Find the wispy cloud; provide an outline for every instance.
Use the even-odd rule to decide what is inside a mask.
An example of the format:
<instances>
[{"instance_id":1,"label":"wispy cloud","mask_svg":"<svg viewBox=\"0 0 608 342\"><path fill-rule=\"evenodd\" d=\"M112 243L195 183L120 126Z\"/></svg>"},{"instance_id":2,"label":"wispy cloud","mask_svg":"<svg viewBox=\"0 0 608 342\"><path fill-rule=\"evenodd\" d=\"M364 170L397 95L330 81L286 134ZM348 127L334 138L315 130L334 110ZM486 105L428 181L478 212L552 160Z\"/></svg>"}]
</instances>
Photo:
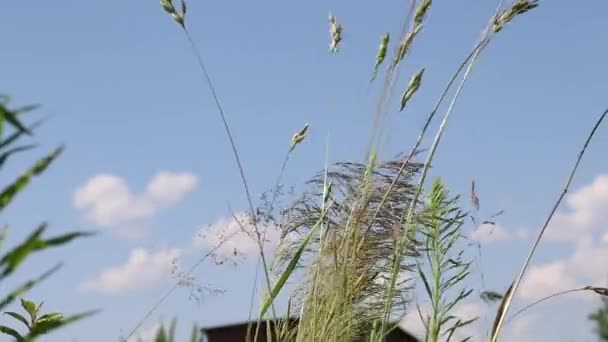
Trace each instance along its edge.
<instances>
[{"instance_id":1,"label":"wispy cloud","mask_svg":"<svg viewBox=\"0 0 608 342\"><path fill-rule=\"evenodd\" d=\"M515 240L520 240L527 239L529 236L528 231L522 228L514 229L510 229L506 228L500 224L491 225L485 224L477 227L470 233L470 238L478 242L486 244L502 242L509 242Z\"/></svg>"},{"instance_id":2,"label":"wispy cloud","mask_svg":"<svg viewBox=\"0 0 608 342\"><path fill-rule=\"evenodd\" d=\"M233 255L240 255L246 257L257 255L259 248L253 225L247 213L237 213L234 217L222 218L211 224L201 227L193 239L193 243L195 247L209 249L220 247L216 249L215 254L225 257ZM262 231L266 230L265 240L265 248L274 248L279 240L280 234L275 226L258 224L259 229Z\"/></svg>"},{"instance_id":3,"label":"wispy cloud","mask_svg":"<svg viewBox=\"0 0 608 342\"><path fill-rule=\"evenodd\" d=\"M97 276L82 283L80 289L86 292L93 292L110 295L118 295L133 291L155 286L169 279L171 274L172 265L175 260L184 254L184 250L178 248L168 249L162 249L155 252L151 252L142 248L137 248L132 251L126 263L118 266L110 267L104 270Z\"/></svg>"},{"instance_id":4,"label":"wispy cloud","mask_svg":"<svg viewBox=\"0 0 608 342\"><path fill-rule=\"evenodd\" d=\"M139 195L133 193L125 180L117 176L106 174L101 174L93 177L75 191L73 201L75 207L80 210L87 220L103 228L107 228L121 237L132 238L140 238L144 236L146 223L163 209L174 205L180 201L197 186L198 180L194 174L187 172L159 172L149 181L144 192Z\"/></svg>"}]
</instances>

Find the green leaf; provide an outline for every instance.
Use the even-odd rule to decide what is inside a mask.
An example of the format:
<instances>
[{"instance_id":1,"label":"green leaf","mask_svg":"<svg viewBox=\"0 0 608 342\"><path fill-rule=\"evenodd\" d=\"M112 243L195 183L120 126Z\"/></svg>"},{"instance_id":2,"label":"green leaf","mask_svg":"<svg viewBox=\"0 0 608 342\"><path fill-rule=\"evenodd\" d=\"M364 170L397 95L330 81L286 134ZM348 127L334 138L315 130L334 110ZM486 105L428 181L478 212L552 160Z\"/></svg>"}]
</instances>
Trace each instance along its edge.
<instances>
[{"instance_id":1,"label":"green leaf","mask_svg":"<svg viewBox=\"0 0 608 342\"><path fill-rule=\"evenodd\" d=\"M6 296L0 300L0 310L2 310L8 305L13 302L16 298L22 295L57 271L63 264L57 264L56 266L47 271L37 278L28 281L19 286Z\"/></svg>"},{"instance_id":2,"label":"green leaf","mask_svg":"<svg viewBox=\"0 0 608 342\"><path fill-rule=\"evenodd\" d=\"M418 271L423 281L424 286L427 293L430 299L434 298L433 297L432 291L430 285L424 272L421 268L419 263L417 263Z\"/></svg>"},{"instance_id":3,"label":"green leaf","mask_svg":"<svg viewBox=\"0 0 608 342\"><path fill-rule=\"evenodd\" d=\"M154 342L168 342L166 335L164 326L161 325L156 335L155 340Z\"/></svg>"},{"instance_id":4,"label":"green leaf","mask_svg":"<svg viewBox=\"0 0 608 342\"><path fill-rule=\"evenodd\" d=\"M5 314L12 317L17 320L18 320L24 324L28 329L30 328L30 324L27 319L20 314L15 312L4 312L4 314Z\"/></svg>"},{"instance_id":5,"label":"green leaf","mask_svg":"<svg viewBox=\"0 0 608 342\"><path fill-rule=\"evenodd\" d=\"M14 248L0 259L0 265L5 267L3 271L2 270L1 277L3 278L7 276L13 272L27 257L34 249L36 245L40 240L39 238L47 227L46 223L43 223L27 237L25 241L19 245Z\"/></svg>"},{"instance_id":6,"label":"green leaf","mask_svg":"<svg viewBox=\"0 0 608 342\"><path fill-rule=\"evenodd\" d=\"M62 145L45 157L41 159L19 177L16 181L0 192L0 212L14 199L15 195L24 189L29 183L34 176L37 176L44 172L49 165L60 155L64 148Z\"/></svg>"},{"instance_id":7,"label":"green leaf","mask_svg":"<svg viewBox=\"0 0 608 342\"><path fill-rule=\"evenodd\" d=\"M6 152L0 153L0 168L3 168L2 167L8 158L9 157L14 154L32 149L33 148L37 146L35 145L27 145L25 146L20 146L10 149Z\"/></svg>"},{"instance_id":8,"label":"green leaf","mask_svg":"<svg viewBox=\"0 0 608 342\"><path fill-rule=\"evenodd\" d=\"M4 334L9 335L16 339L17 342L23 342L24 340L23 336L22 336L15 330L9 327L2 325L0 325L0 332Z\"/></svg>"},{"instance_id":9,"label":"green leaf","mask_svg":"<svg viewBox=\"0 0 608 342\"><path fill-rule=\"evenodd\" d=\"M42 241L43 242L36 246L35 250L40 250L45 249L50 247L54 247L62 245L68 243L77 238L94 236L97 233L93 232L72 232Z\"/></svg>"},{"instance_id":10,"label":"green leaf","mask_svg":"<svg viewBox=\"0 0 608 342\"><path fill-rule=\"evenodd\" d=\"M48 313L43 315L39 317L37 321L40 322L50 320L59 320L63 319L63 314L62 314L59 312L51 312L53 313Z\"/></svg>"},{"instance_id":11,"label":"green leaf","mask_svg":"<svg viewBox=\"0 0 608 342\"><path fill-rule=\"evenodd\" d=\"M3 104L0 104L0 117L1 117L7 122L17 129L17 130L27 134L31 136L31 133L28 128L27 128L19 121L17 117L17 113L13 111L8 110Z\"/></svg>"},{"instance_id":12,"label":"green leaf","mask_svg":"<svg viewBox=\"0 0 608 342\"><path fill-rule=\"evenodd\" d=\"M169 328L168 337L170 341L173 341L175 338L176 327L177 321L176 319L173 319Z\"/></svg>"},{"instance_id":13,"label":"green leaf","mask_svg":"<svg viewBox=\"0 0 608 342\"><path fill-rule=\"evenodd\" d=\"M15 270L31 253L58 246L65 244L76 238L94 235L92 232L75 232L69 233L45 240L40 238L47 227L46 223L43 223L22 243L3 256L0 260L0 265L5 267L0 276L5 277L15 271Z\"/></svg>"},{"instance_id":14,"label":"green leaf","mask_svg":"<svg viewBox=\"0 0 608 342\"><path fill-rule=\"evenodd\" d=\"M87 318L100 312L99 310L93 310L73 315L63 319L55 320L47 320L40 322L35 326L26 338L27 339L32 339L41 335L46 334L50 332L59 328L81 320Z\"/></svg>"},{"instance_id":15,"label":"green leaf","mask_svg":"<svg viewBox=\"0 0 608 342\"><path fill-rule=\"evenodd\" d=\"M16 131L3 140L0 140L0 150L7 147L14 142L24 135L24 133L19 131ZM45 120L38 120L33 124L29 126L29 130L32 131L42 124Z\"/></svg>"},{"instance_id":16,"label":"green leaf","mask_svg":"<svg viewBox=\"0 0 608 342\"><path fill-rule=\"evenodd\" d=\"M316 232L322 221L324 215L323 214L312 228L311 228L295 253L284 271L279 278L277 282L272 289L268 297L264 302L260 314L261 319L267 311L278 294L288 279L295 270L298 263L304 251L310 242L313 236Z\"/></svg>"}]
</instances>

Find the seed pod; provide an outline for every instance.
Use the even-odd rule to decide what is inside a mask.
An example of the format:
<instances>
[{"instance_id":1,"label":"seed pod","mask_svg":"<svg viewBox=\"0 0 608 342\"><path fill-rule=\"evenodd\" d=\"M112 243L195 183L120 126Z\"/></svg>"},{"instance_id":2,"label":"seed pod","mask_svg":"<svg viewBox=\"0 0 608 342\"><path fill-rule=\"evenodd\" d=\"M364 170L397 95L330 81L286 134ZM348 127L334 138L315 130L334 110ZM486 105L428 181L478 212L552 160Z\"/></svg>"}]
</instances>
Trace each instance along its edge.
<instances>
[{"instance_id":1,"label":"seed pod","mask_svg":"<svg viewBox=\"0 0 608 342\"><path fill-rule=\"evenodd\" d=\"M419 88L421 83L422 77L424 73L425 69L423 68L411 78L407 88L405 92L403 93L401 101L400 112L404 109L406 105L409 100Z\"/></svg>"},{"instance_id":2,"label":"seed pod","mask_svg":"<svg viewBox=\"0 0 608 342\"><path fill-rule=\"evenodd\" d=\"M376 78L378 71L379 67L383 62L386 56L386 53L389 41L390 41L390 37L389 33L387 33L382 36L381 41L377 55L373 75L371 81L372 81Z\"/></svg>"},{"instance_id":3,"label":"seed pod","mask_svg":"<svg viewBox=\"0 0 608 342\"><path fill-rule=\"evenodd\" d=\"M289 152L293 151L295 147L305 139L307 135L309 124L305 124L305 126L299 131L293 135L290 146Z\"/></svg>"}]
</instances>

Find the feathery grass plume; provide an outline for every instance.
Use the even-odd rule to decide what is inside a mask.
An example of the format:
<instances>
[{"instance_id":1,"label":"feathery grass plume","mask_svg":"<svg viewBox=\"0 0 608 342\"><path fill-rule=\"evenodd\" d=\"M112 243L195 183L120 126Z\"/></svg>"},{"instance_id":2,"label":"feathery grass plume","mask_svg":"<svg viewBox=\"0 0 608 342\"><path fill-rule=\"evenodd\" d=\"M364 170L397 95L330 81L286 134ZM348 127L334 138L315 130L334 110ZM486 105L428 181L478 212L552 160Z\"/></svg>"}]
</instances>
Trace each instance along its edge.
<instances>
[{"instance_id":1,"label":"feathery grass plume","mask_svg":"<svg viewBox=\"0 0 608 342\"><path fill-rule=\"evenodd\" d=\"M292 152L299 143L300 143L307 137L308 133L309 124L307 123L302 129L294 134L291 140L290 146L289 148L289 152Z\"/></svg>"},{"instance_id":2,"label":"feathery grass plume","mask_svg":"<svg viewBox=\"0 0 608 342\"><path fill-rule=\"evenodd\" d=\"M407 103L410 99L417 91L420 87L422 78L425 70L423 67L422 69L412 76L405 91L402 96L400 106L400 111L403 111Z\"/></svg>"},{"instance_id":3,"label":"feathery grass plume","mask_svg":"<svg viewBox=\"0 0 608 342\"><path fill-rule=\"evenodd\" d=\"M516 17L521 14L523 14L539 6L538 0L517 0L511 7L503 10L498 13L494 20L493 25L493 31L498 32L502 30L505 24L511 21Z\"/></svg>"},{"instance_id":4,"label":"feathery grass plume","mask_svg":"<svg viewBox=\"0 0 608 342\"><path fill-rule=\"evenodd\" d=\"M275 259L276 269L281 270L291 267L294 254L300 255L297 267L304 276L298 282L293 295L293 305L297 308L306 308L301 318L298 333L298 341L320 340L333 341L349 341L353 338L369 334L368 324L382 316L383 297L379 296L386 280L393 254L395 229L400 229L399 221L411 198L413 189L410 181L420 168L419 164L410 164L401 176L388 200L388 204L372 222L371 218L400 165L395 159L387 162L365 164L349 162L336 163L327 173L320 172L308 182L309 189L284 212L280 224L284 232ZM404 261L400 269L402 276L398 291L393 300L394 304L401 307L407 304L404 294L411 289L408 273L412 272L412 262ZM332 186L332 204L323 216L323 205L316 198L323 196L330 182ZM319 235L310 236L321 216L327 233L322 245ZM408 253L413 257L418 254L413 244ZM301 251L302 240L306 241L307 248Z\"/></svg>"},{"instance_id":5,"label":"feathery grass plume","mask_svg":"<svg viewBox=\"0 0 608 342\"><path fill-rule=\"evenodd\" d=\"M187 11L187 7L185 1L181 0L181 12L177 10L173 4L173 0L160 0L160 3L164 10L171 15L174 20L181 26L185 29L185 16Z\"/></svg>"},{"instance_id":6,"label":"feathery grass plume","mask_svg":"<svg viewBox=\"0 0 608 342\"><path fill-rule=\"evenodd\" d=\"M512 300L536 250L549 224L558 208L568 191L582 159L587 149L597 130L608 114L608 108L598 118L586 139L584 144L578 155L567 180L560 195L551 210L543 225L540 229L536 238L521 268L519 273L509 288L509 290L505 295L497 312L491 334L491 342L496 342Z\"/></svg>"},{"instance_id":7,"label":"feathery grass plume","mask_svg":"<svg viewBox=\"0 0 608 342\"><path fill-rule=\"evenodd\" d=\"M418 7L415 14L414 19L414 26L417 27L422 25L422 21L423 21L433 1L429 0L422 0L421 4Z\"/></svg>"},{"instance_id":8,"label":"feathery grass plume","mask_svg":"<svg viewBox=\"0 0 608 342\"><path fill-rule=\"evenodd\" d=\"M454 334L456 330L471 323L477 318L463 321L452 313L457 306L472 293L473 289L467 289L463 287L459 290L460 285L470 273L471 261L464 260L463 256L464 250L457 251L459 242L464 238L461 232L466 215L461 212L458 206L459 197L450 197L441 180L437 179L433 184L428 205L422 216L422 222L420 232L424 237L424 253L428 262L427 271L418 263L418 271L431 302L431 313L422 319L426 329L426 341L433 342L438 342L441 336ZM455 298L449 299L447 293L454 290L458 291Z\"/></svg>"},{"instance_id":9,"label":"feathery grass plume","mask_svg":"<svg viewBox=\"0 0 608 342\"><path fill-rule=\"evenodd\" d=\"M330 39L331 37L330 46L330 52L334 55L338 54L340 44L342 39L342 31L343 29L341 24L337 23L337 19L334 15L330 13L329 15L330 29Z\"/></svg>"},{"instance_id":10,"label":"feathery grass plume","mask_svg":"<svg viewBox=\"0 0 608 342\"><path fill-rule=\"evenodd\" d=\"M378 71L380 66L383 62L385 59L388 46L388 45L390 41L390 35L389 33L385 33L381 38L381 42L377 53L376 60L374 67L372 78L371 78L370 82L373 82L377 76Z\"/></svg>"}]
</instances>

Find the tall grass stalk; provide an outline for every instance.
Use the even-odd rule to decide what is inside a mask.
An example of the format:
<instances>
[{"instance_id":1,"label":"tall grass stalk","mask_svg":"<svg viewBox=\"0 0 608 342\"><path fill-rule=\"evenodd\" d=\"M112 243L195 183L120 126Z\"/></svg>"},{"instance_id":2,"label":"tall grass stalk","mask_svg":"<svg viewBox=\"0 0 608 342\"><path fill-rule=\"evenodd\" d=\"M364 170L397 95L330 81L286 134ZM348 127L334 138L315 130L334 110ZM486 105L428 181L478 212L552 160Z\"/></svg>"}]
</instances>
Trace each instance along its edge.
<instances>
[{"instance_id":1,"label":"tall grass stalk","mask_svg":"<svg viewBox=\"0 0 608 342\"><path fill-rule=\"evenodd\" d=\"M528 267L533 255L554 215L562 201L568 192L573 179L590 142L593 138L596 132L608 113L607 108L599 117L589 134L584 144L577 157L570 173L559 197L553 206L546 220L540 229L524 262L518 275L512 283L503 300L496 315L491 335L491 342L496 342L500 333L505 318L513 298Z\"/></svg>"},{"instance_id":2,"label":"tall grass stalk","mask_svg":"<svg viewBox=\"0 0 608 342\"><path fill-rule=\"evenodd\" d=\"M493 16L491 28L489 26L485 31L478 49L474 49L474 53L469 63L461 81L443 118L434 139L426 160L418 183L417 190L412 203L405 218L405 228L406 232L397 243L395 250L395 259L393 262L393 270L387 292L385 307L384 318L381 323L379 336L384 336L385 327L390 317L391 312L390 299L394 291L395 283L397 276L397 266L402 258L401 250L411 237L412 223L414 211L414 206L422 191L427 173L443 134L448 120L465 83L475 63L481 52L490 42L497 32L501 31L505 24L513 20L516 16L524 13L536 7L536 1L517 0L509 8L499 11Z\"/></svg>"}]
</instances>

